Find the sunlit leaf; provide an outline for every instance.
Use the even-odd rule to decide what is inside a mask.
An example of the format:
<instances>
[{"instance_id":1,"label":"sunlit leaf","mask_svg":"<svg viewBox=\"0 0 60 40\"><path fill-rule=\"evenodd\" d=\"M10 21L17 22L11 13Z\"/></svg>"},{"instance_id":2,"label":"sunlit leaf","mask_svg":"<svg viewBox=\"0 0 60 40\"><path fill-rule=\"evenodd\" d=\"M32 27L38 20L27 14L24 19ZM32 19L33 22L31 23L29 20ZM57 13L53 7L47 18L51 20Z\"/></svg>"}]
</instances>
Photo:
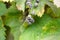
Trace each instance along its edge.
<instances>
[{"instance_id":1,"label":"sunlit leaf","mask_svg":"<svg viewBox=\"0 0 60 40\"><path fill-rule=\"evenodd\" d=\"M18 10L22 10L24 13L25 8L25 4L26 0L15 0L17 4L16 5Z\"/></svg>"},{"instance_id":2,"label":"sunlit leaf","mask_svg":"<svg viewBox=\"0 0 60 40\"><path fill-rule=\"evenodd\" d=\"M54 4L58 7L60 7L60 0L53 0Z\"/></svg>"},{"instance_id":3,"label":"sunlit leaf","mask_svg":"<svg viewBox=\"0 0 60 40\"><path fill-rule=\"evenodd\" d=\"M1 0L4 2L8 2L10 0Z\"/></svg>"},{"instance_id":4,"label":"sunlit leaf","mask_svg":"<svg viewBox=\"0 0 60 40\"><path fill-rule=\"evenodd\" d=\"M30 13L31 15L33 11L35 12L33 13L40 17L42 17L43 13L44 15L45 8L44 10L45 5L45 1L47 0L40 0L38 4L38 7L34 8L34 6L36 2L33 1L32 3L32 7L30 11ZM35 0L35 1L36 1L37 0Z\"/></svg>"}]
</instances>

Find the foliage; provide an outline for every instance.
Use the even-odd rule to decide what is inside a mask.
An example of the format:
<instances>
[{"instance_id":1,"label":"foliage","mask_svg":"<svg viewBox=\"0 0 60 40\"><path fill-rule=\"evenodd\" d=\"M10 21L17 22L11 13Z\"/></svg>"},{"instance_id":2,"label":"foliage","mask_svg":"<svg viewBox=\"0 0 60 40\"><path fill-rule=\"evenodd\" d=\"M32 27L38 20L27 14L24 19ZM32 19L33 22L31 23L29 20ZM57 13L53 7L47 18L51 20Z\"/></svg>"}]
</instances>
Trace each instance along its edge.
<instances>
[{"instance_id":1,"label":"foliage","mask_svg":"<svg viewBox=\"0 0 60 40\"><path fill-rule=\"evenodd\" d=\"M55 0L0 0L0 40L60 40L60 5L58 8L58 4L55 3Z\"/></svg>"}]
</instances>

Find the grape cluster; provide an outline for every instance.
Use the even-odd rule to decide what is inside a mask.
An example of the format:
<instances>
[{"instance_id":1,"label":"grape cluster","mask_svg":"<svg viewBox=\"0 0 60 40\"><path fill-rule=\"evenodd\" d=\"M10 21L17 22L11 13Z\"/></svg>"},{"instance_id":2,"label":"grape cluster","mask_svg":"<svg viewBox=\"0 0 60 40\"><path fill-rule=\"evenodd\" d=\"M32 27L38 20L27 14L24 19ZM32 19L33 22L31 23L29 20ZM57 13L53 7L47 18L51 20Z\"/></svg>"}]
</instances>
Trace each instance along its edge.
<instances>
[{"instance_id":1,"label":"grape cluster","mask_svg":"<svg viewBox=\"0 0 60 40\"><path fill-rule=\"evenodd\" d=\"M31 1L33 0L28 0L26 1L26 5L28 5L31 9L32 7ZM39 0L36 0L35 5L34 3L34 7L37 7L39 2Z\"/></svg>"},{"instance_id":2,"label":"grape cluster","mask_svg":"<svg viewBox=\"0 0 60 40\"><path fill-rule=\"evenodd\" d=\"M37 8L40 0L35 0L36 2L33 4L31 3L32 0L26 0L26 5L28 5L30 9L30 11L34 7L34 8ZM35 11L34 10L32 12L30 12L31 14L28 14L28 16L26 17L26 22L28 22L28 24L31 24L35 22L34 19L32 18L32 15L35 15ZM33 14L31 15L31 14Z\"/></svg>"},{"instance_id":3,"label":"grape cluster","mask_svg":"<svg viewBox=\"0 0 60 40\"><path fill-rule=\"evenodd\" d=\"M30 24L34 23L34 20L31 15L29 15L26 17L26 21L29 25Z\"/></svg>"}]
</instances>

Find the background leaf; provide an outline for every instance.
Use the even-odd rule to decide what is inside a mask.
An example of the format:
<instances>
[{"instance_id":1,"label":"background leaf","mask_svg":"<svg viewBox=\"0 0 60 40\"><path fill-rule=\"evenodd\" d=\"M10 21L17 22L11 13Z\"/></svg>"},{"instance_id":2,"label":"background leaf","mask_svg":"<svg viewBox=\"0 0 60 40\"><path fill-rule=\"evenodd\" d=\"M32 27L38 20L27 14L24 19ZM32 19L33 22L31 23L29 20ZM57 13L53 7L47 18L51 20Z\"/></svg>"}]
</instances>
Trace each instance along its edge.
<instances>
[{"instance_id":1,"label":"background leaf","mask_svg":"<svg viewBox=\"0 0 60 40\"><path fill-rule=\"evenodd\" d=\"M5 25L10 27L11 31L10 29L10 32L14 38L14 40L18 40L19 39L20 31L21 20L22 21L21 19L23 15L22 16L22 12L21 12L16 8L17 7L13 5L8 9L7 13L4 18L4 23ZM12 11L11 12L11 10L12 10Z\"/></svg>"},{"instance_id":2,"label":"background leaf","mask_svg":"<svg viewBox=\"0 0 60 40\"><path fill-rule=\"evenodd\" d=\"M4 25L0 16L0 40L5 40L6 39L5 36L6 36L5 31Z\"/></svg>"},{"instance_id":3,"label":"background leaf","mask_svg":"<svg viewBox=\"0 0 60 40\"><path fill-rule=\"evenodd\" d=\"M51 14L56 17L60 17L60 10L59 12L60 8L58 8L52 3L47 1L46 5L47 3L48 7L49 5L50 7L54 13Z\"/></svg>"},{"instance_id":4,"label":"background leaf","mask_svg":"<svg viewBox=\"0 0 60 40\"><path fill-rule=\"evenodd\" d=\"M5 15L7 10L5 4L2 2L0 2L0 16Z\"/></svg>"},{"instance_id":5,"label":"background leaf","mask_svg":"<svg viewBox=\"0 0 60 40\"><path fill-rule=\"evenodd\" d=\"M60 28L58 27L60 27L59 23L60 25L60 20L59 22L60 19L53 19L47 15L45 15L41 18L40 18L36 16L35 19L35 23L29 26L29 28L24 31L25 32L21 34L20 39L21 40L59 40L60 36L59 33L60 35L60 30L59 32ZM39 19L39 20L38 21L38 19Z\"/></svg>"}]
</instances>

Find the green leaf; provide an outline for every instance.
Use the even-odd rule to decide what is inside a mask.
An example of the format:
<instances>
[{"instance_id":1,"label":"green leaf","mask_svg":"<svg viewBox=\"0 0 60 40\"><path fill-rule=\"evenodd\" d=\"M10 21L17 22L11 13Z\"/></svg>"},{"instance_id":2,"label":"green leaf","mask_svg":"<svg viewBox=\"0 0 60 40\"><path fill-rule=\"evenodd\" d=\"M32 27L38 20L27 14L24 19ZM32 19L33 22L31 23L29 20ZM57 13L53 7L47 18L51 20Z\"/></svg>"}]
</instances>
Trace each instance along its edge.
<instances>
[{"instance_id":1,"label":"green leaf","mask_svg":"<svg viewBox=\"0 0 60 40\"><path fill-rule=\"evenodd\" d=\"M24 31L20 36L19 40L59 40L60 38L60 18L54 19L53 19L49 16L48 15L44 15L42 18L40 18L36 16L35 19L35 23L29 26L29 28Z\"/></svg>"},{"instance_id":2,"label":"green leaf","mask_svg":"<svg viewBox=\"0 0 60 40\"><path fill-rule=\"evenodd\" d=\"M7 10L5 4L2 2L0 2L0 16L5 15Z\"/></svg>"},{"instance_id":3,"label":"green leaf","mask_svg":"<svg viewBox=\"0 0 60 40\"><path fill-rule=\"evenodd\" d=\"M15 16L7 16L5 19L5 24L11 28L11 33L14 37L14 40L18 40L18 38L20 34L20 27L21 23L20 22L19 17Z\"/></svg>"},{"instance_id":4,"label":"green leaf","mask_svg":"<svg viewBox=\"0 0 60 40\"><path fill-rule=\"evenodd\" d=\"M22 15L22 12L20 12L19 10L17 10L16 6L12 5L8 10L6 15L5 15L4 21L6 25L11 27L12 26L12 27L15 27L15 26L19 25L19 17L22 17L23 15ZM17 25L16 23L18 23ZM13 10L11 11L11 10ZM21 15L22 15L22 16ZM17 22L18 21L18 22ZM16 22L16 23L15 22Z\"/></svg>"},{"instance_id":5,"label":"green leaf","mask_svg":"<svg viewBox=\"0 0 60 40\"><path fill-rule=\"evenodd\" d=\"M8 10L7 14L5 16L4 21L5 25L9 26L11 29L11 33L14 37L14 40L18 40L19 38L20 32L20 28L22 21L21 23L22 19L21 21L23 14L22 16L22 12L21 12L18 10L17 10L16 6L12 5Z\"/></svg>"},{"instance_id":6,"label":"green leaf","mask_svg":"<svg viewBox=\"0 0 60 40\"><path fill-rule=\"evenodd\" d=\"M16 7L14 3L12 6L11 5L9 9L8 7L7 14L5 15L14 16L18 15L18 16L23 13L20 13L20 12Z\"/></svg>"},{"instance_id":7,"label":"green leaf","mask_svg":"<svg viewBox=\"0 0 60 40\"><path fill-rule=\"evenodd\" d=\"M6 33L5 35L5 30L1 17L0 18L0 40L5 40L6 38L5 39Z\"/></svg>"},{"instance_id":8,"label":"green leaf","mask_svg":"<svg viewBox=\"0 0 60 40\"><path fill-rule=\"evenodd\" d=\"M60 10L59 12L60 8L58 8L52 3L47 1L46 3L49 7L50 5L50 7L54 13L51 14L55 17L60 17Z\"/></svg>"}]
</instances>

